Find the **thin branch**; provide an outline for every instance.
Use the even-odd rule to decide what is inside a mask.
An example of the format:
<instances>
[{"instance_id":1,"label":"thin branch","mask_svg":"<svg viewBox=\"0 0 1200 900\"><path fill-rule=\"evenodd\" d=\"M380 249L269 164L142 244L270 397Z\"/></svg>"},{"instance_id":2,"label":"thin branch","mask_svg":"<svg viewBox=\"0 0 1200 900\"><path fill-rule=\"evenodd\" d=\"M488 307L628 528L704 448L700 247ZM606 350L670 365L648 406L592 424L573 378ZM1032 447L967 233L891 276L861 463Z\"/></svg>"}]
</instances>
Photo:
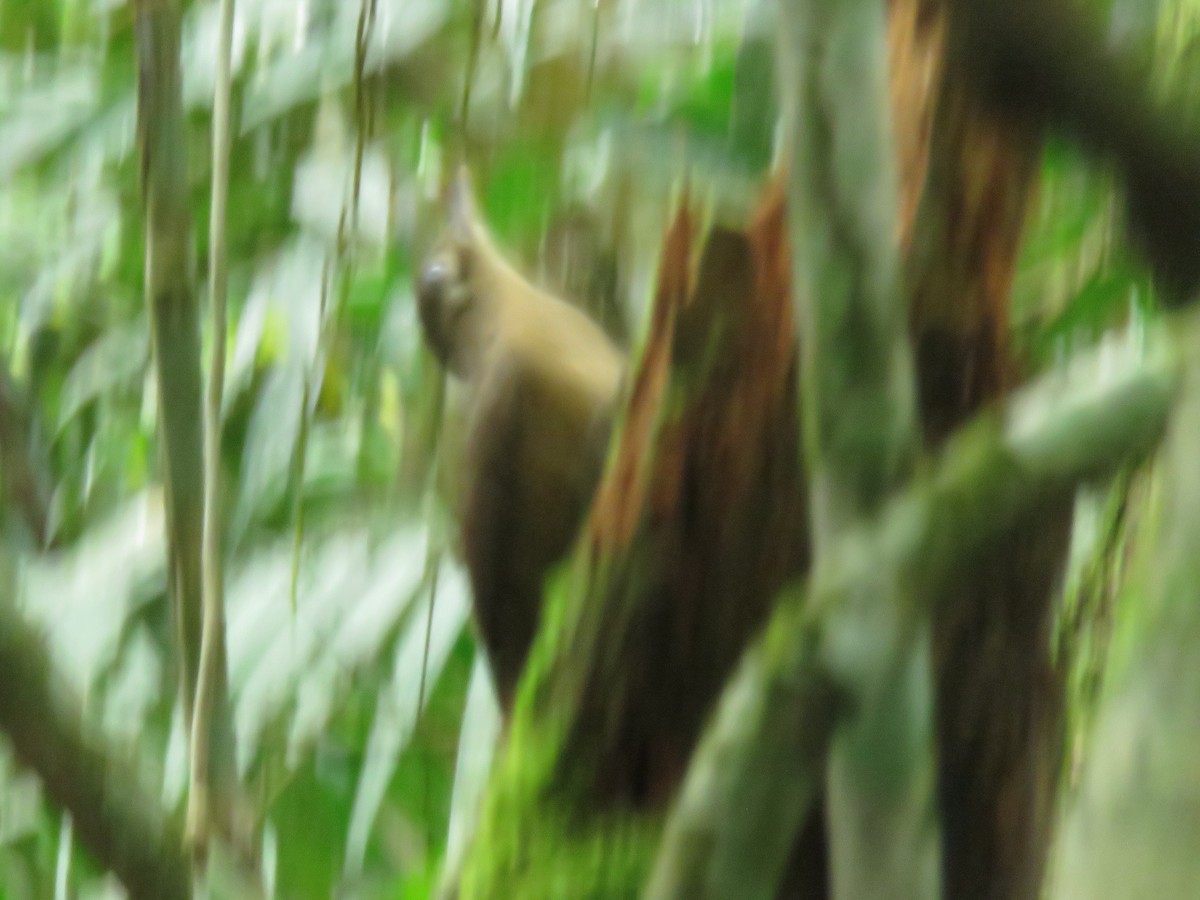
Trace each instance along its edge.
<instances>
[{"instance_id":1,"label":"thin branch","mask_svg":"<svg viewBox=\"0 0 1200 900\"><path fill-rule=\"evenodd\" d=\"M137 770L126 754L109 751L98 736L84 728L80 706L53 668L37 634L6 599L0 601L0 671L4 671L4 689L0 691L0 726L10 739L19 760L40 775L46 794L55 805L71 814L74 833L97 862L117 874L134 900L184 900L192 895L188 862L182 851L182 834L139 780Z\"/></svg>"},{"instance_id":2,"label":"thin branch","mask_svg":"<svg viewBox=\"0 0 1200 900\"><path fill-rule=\"evenodd\" d=\"M367 96L366 71L367 56L374 29L376 14L377 0L362 0L356 31L355 56L355 82L354 103L357 134L355 148L351 191L350 222L353 228L357 227L363 164L366 144L373 128L374 107ZM339 244L344 236L339 222ZM343 207L343 222L347 211Z\"/></svg>"},{"instance_id":3,"label":"thin branch","mask_svg":"<svg viewBox=\"0 0 1200 900\"><path fill-rule=\"evenodd\" d=\"M298 437L292 461L292 475L296 491L293 504L293 540L290 599L293 614L295 613L305 530L303 492L310 429L329 355L328 349L334 341L337 323L342 321L351 284L354 255L351 242L358 226L361 182L366 145L374 126L374 107L367 92L367 59L374 32L377 0L362 0L356 28L354 66L354 98L356 135L350 193L341 206L334 246L326 255L322 269L317 319L319 335L316 357L311 371L305 375ZM336 308L331 315L329 300L335 279L338 275Z\"/></svg>"}]
</instances>

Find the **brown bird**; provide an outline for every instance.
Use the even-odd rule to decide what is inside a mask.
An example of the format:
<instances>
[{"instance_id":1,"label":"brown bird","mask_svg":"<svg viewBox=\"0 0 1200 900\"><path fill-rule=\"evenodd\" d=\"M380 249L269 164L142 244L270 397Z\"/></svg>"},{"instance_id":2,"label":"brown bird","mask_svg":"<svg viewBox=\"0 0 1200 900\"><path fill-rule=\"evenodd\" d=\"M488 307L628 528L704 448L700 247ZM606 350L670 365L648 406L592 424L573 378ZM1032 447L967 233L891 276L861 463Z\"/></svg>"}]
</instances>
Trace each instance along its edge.
<instances>
[{"instance_id":1,"label":"brown bird","mask_svg":"<svg viewBox=\"0 0 1200 900\"><path fill-rule=\"evenodd\" d=\"M463 551L473 590L475 620L505 712L510 711L516 686L539 623L544 575L570 550L600 477L625 363L624 356L599 326L577 308L535 287L503 259L476 213L466 172L460 172L448 193L448 228L419 271L415 293L426 342L448 371L465 386L467 415L460 515Z\"/></svg>"}]
</instances>

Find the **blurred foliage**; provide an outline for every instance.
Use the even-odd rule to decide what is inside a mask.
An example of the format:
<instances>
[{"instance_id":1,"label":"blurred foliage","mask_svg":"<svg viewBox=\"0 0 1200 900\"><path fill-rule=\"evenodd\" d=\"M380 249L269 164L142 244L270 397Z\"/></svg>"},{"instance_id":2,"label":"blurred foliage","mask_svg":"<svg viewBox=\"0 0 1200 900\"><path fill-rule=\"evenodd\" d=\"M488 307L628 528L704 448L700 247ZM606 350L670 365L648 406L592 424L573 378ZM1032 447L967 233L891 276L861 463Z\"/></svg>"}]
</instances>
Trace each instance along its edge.
<instances>
[{"instance_id":1,"label":"blurred foliage","mask_svg":"<svg viewBox=\"0 0 1200 900\"><path fill-rule=\"evenodd\" d=\"M436 201L445 165L463 157L472 165L489 224L526 269L551 273L563 267L546 235L567 220L590 249L561 282L586 286L636 330L665 214L681 177L721 209L749 207L771 166L774 132L772 3L662 0L378 0L363 84L355 86L354 47L360 5L342 0L238 0L235 36L235 136L230 197L231 308L223 454L228 534L228 635L239 769L263 818L263 858L280 897L428 897L444 855L461 849L497 731L495 705L468 631L466 583L449 550L449 515L434 486L438 372L421 350L410 285L416 258L437 229ZM104 0L5 0L0 12L0 377L13 388L0 408L29 467L0 472L0 522L24 603L95 721L145 763L169 805L182 804L185 760L168 617L154 389L142 286L143 248L134 129L136 68L131 5ZM1057 143L1046 154L1041 202L1030 222L1014 303L1014 333L1035 367L1047 366L1106 332L1153 315L1153 292L1143 270L1120 249L1112 180ZM59 883L81 896L104 896L109 883L71 844L69 821L41 803L37 783L0 751L0 894L13 899L54 897ZM215 2L188 3L182 56L198 260L206 259ZM1114 34L1175 47L1170 80L1195 70L1196 14L1153 14L1148 3L1114 0ZM358 151L362 153L357 199L352 196Z\"/></svg>"}]
</instances>

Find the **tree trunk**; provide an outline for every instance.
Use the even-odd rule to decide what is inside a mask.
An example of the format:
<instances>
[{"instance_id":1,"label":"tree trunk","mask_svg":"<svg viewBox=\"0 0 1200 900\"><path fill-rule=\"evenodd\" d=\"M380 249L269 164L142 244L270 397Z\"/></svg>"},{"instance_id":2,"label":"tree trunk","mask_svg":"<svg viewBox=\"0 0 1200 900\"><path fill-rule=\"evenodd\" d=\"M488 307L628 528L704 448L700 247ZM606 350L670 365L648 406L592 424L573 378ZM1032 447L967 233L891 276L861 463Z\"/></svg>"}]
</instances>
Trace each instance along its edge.
<instances>
[{"instance_id":1,"label":"tree trunk","mask_svg":"<svg viewBox=\"0 0 1200 900\"><path fill-rule=\"evenodd\" d=\"M510 725L508 742L461 885L463 897L552 896L565 879L599 897L639 894L663 809L673 798L712 703L785 582L806 572L809 554L807 492L800 464L796 344L782 191L775 186L748 230L716 228L706 240L693 276L693 247L700 242L686 206L667 233L650 332L635 372L610 464L571 570L549 592L551 606ZM961 571L936 614L933 636L945 896L1034 897L1040 887L1061 737L1061 683L1049 660L1049 614L1069 535L1070 497L1064 493ZM944 73L940 6L917 0L892 0L889 38L901 201L896 233L904 249L920 407L927 447L935 451L951 431L988 403L1000 401L1018 371L1006 344L1008 292L1039 154L1036 132L1008 134ZM822 807L815 806L783 874L780 897L828 896Z\"/></svg>"},{"instance_id":2,"label":"tree trunk","mask_svg":"<svg viewBox=\"0 0 1200 900\"><path fill-rule=\"evenodd\" d=\"M752 635L761 626L781 586L807 566L805 489L800 464L795 339L792 325L782 191L772 188L755 220L745 229L717 227L701 242L686 204L667 232L648 341L631 379L625 414L616 434L615 449L570 571L548 590L549 606L517 700L505 750L460 887L462 897L559 897L555 885L587 886L596 898L639 894L662 815L676 791L705 718ZM704 246L694 267L693 246Z\"/></svg>"},{"instance_id":3,"label":"tree trunk","mask_svg":"<svg viewBox=\"0 0 1200 900\"><path fill-rule=\"evenodd\" d=\"M1062 677L1050 661L1052 610L1069 543L1072 495L1053 496L978 559L967 563L934 618L940 812L943 836L943 890L948 897L1036 898L1040 893L1063 739ZM1008 345L1010 291L1026 212L1035 190L1041 135L989 114L965 87L959 73L941 62L943 26L940 4L926 0L894 0L893 28L894 94L904 99L899 137L902 157L914 160L901 194L916 198L913 223L902 223L902 240L909 245L907 281L923 423L928 449L936 451L952 431L985 406L1002 400L1009 385L1022 375ZM933 89L923 97L920 82Z\"/></svg>"}]
</instances>

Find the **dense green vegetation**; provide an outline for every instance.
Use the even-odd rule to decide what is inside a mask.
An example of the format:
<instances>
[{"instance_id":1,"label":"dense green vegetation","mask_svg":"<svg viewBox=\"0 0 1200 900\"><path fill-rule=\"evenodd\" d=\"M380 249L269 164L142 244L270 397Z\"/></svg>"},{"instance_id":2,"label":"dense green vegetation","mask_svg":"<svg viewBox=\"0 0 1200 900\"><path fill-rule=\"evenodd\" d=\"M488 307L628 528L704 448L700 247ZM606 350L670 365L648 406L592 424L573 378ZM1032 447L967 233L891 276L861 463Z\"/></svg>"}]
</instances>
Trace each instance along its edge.
<instances>
[{"instance_id":1,"label":"dense green vegetation","mask_svg":"<svg viewBox=\"0 0 1200 900\"><path fill-rule=\"evenodd\" d=\"M446 864L462 860L492 762L500 718L471 633L469 583L455 556L456 532L439 457L445 384L421 341L412 294L413 273L440 224L439 191L454 160L470 161L483 213L496 237L532 278L577 298L636 348L645 343L663 233L684 187L711 220L743 221L771 177L780 101L775 90L773 2L528 0L237 0L235 21L228 221L228 341L219 461L229 692L237 781L249 806L251 867L218 851L211 876L220 885L257 869L275 897L433 897ZM154 354L146 279L145 163L138 128L139 2L6 0L0 10L0 606L28 622L95 739L132 770L145 794L182 828L190 776L179 655L170 605L164 444ZM1197 880L1200 708L1197 541L1195 386L1186 382L1164 453L1081 488L1053 643L1067 677L1067 756L1059 842L1051 857L1052 896L1187 897ZM1054 371L1116 333L1134 360L1166 332L1196 335L1185 313L1165 313L1145 259L1126 241L1120 177L1065 135L1053 133L1039 159L1040 185L1022 236L1008 323L1015 354L1034 376ZM0 898L109 897L109 863L80 849L71 819L0 740ZM192 287L201 307L204 372L215 339L208 309L217 2L184 2L180 53ZM1195 113L1200 6L1192 0L1091 2L1118 46L1154 59L1154 87L1184 119ZM645 875L653 827L616 817L626 856L586 836L545 880L589 878L570 898ZM1177 801L1190 825L1170 819Z\"/></svg>"}]
</instances>

